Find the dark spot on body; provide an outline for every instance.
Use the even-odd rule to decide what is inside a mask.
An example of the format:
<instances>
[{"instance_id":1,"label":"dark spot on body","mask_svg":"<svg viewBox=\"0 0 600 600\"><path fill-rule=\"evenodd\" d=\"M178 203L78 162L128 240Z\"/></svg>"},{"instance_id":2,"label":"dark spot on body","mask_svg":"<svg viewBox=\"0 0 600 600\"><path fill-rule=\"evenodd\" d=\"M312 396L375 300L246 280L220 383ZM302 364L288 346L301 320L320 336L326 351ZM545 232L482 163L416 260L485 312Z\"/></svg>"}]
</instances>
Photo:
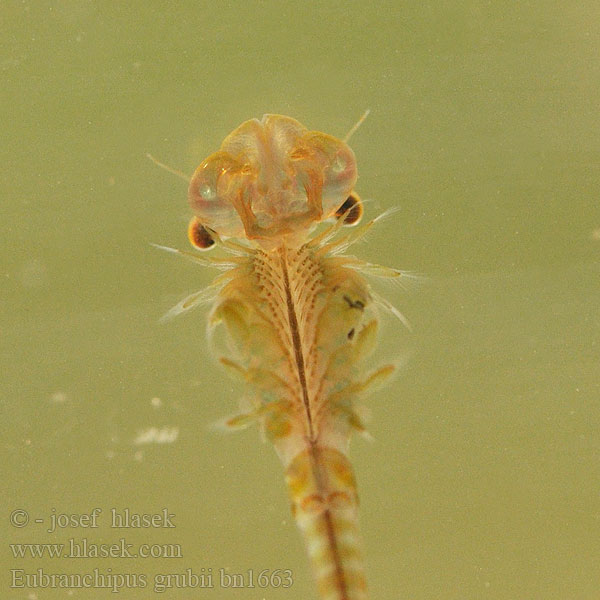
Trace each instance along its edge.
<instances>
[{"instance_id":1,"label":"dark spot on body","mask_svg":"<svg viewBox=\"0 0 600 600\"><path fill-rule=\"evenodd\" d=\"M353 301L352 300L349 296L345 295L344 294L343 298L348 304L350 308L359 309L357 310L363 311L365 307L365 305L361 300L357 300Z\"/></svg>"},{"instance_id":2,"label":"dark spot on body","mask_svg":"<svg viewBox=\"0 0 600 600\"><path fill-rule=\"evenodd\" d=\"M355 332L355 330L353 327L348 333L347 335L348 339L352 340L354 336Z\"/></svg>"}]
</instances>

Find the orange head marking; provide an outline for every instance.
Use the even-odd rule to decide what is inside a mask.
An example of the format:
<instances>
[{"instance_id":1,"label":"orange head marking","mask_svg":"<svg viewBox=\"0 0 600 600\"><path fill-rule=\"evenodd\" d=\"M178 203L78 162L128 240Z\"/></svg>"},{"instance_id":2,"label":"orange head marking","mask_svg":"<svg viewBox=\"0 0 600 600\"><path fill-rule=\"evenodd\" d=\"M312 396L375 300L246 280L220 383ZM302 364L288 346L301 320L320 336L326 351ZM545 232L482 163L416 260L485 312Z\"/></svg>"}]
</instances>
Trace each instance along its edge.
<instances>
[{"instance_id":1,"label":"orange head marking","mask_svg":"<svg viewBox=\"0 0 600 600\"><path fill-rule=\"evenodd\" d=\"M254 239L268 244L281 235L301 240L312 225L334 215L349 195L357 179L356 162L353 152L344 142L323 133L310 131L294 119L278 115L265 115L262 120L252 119L242 124L225 139L220 150L207 158L196 170L189 185L189 201L199 222L221 235Z\"/></svg>"}]
</instances>

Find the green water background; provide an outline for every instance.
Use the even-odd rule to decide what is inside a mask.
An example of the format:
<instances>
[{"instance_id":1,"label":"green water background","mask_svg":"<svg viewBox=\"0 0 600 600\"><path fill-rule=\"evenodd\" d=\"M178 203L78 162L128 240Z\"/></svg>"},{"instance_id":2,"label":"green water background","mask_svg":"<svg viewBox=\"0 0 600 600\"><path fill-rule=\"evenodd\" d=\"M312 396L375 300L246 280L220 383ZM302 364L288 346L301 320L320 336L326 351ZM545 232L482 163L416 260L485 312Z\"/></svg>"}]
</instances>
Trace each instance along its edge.
<instances>
[{"instance_id":1,"label":"green water background","mask_svg":"<svg viewBox=\"0 0 600 600\"><path fill-rule=\"evenodd\" d=\"M289 114L310 127L342 137L367 107L372 114L352 139L368 216L399 206L355 251L367 259L426 274L427 282L407 288L381 284L377 289L401 308L415 329L409 338L389 319L383 353L386 358L407 358L401 376L371 399L373 444L355 440L352 454L358 475L367 570L374 600L592 600L600 588L600 347L600 118L600 9L596 2L257 2L3 2L0 65L2 105L0 194L2 317L2 598L70 598L65 590L9 589L10 571L146 573L149 587L121 591L121 598L151 598L153 574L213 569L216 589L165 591L167 598L302 599L316 597L303 546L290 515L280 464L253 430L227 437L210 431L210 424L234 411L241 389L216 366L205 337L202 309L162 326L157 319L180 298L210 282L211 272L152 249L150 241L186 249L186 184L150 163L147 152L188 173L240 122L267 112ZM85 536L90 543L180 543L182 559L16 559L6 544L80 541ZM218 569L236 573L292 568L294 583L290 589L219 589ZM113 508L154 513L165 507L177 517L175 530L113 530L107 514ZM102 507L100 528L46 532L51 513L85 513ZM147 427L178 427L175 444L135 446L136 434ZM8 513L23 508L31 515L27 528L10 527ZM75 590L73 598L119 598L107 590Z\"/></svg>"}]
</instances>

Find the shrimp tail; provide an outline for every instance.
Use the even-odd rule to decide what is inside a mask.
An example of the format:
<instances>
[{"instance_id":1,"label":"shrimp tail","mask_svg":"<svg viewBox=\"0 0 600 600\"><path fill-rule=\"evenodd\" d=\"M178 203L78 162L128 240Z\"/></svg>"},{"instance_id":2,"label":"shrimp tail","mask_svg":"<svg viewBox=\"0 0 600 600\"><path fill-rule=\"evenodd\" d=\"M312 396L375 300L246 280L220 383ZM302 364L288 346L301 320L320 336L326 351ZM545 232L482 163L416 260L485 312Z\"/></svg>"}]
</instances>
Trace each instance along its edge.
<instances>
[{"instance_id":1,"label":"shrimp tail","mask_svg":"<svg viewBox=\"0 0 600 600\"><path fill-rule=\"evenodd\" d=\"M286 479L292 502L292 511L305 541L322 600L366 600L368 596L361 552L358 519L358 503L355 480L352 468L346 456L338 450L330 447L311 445L308 449L296 455L286 469Z\"/></svg>"}]
</instances>

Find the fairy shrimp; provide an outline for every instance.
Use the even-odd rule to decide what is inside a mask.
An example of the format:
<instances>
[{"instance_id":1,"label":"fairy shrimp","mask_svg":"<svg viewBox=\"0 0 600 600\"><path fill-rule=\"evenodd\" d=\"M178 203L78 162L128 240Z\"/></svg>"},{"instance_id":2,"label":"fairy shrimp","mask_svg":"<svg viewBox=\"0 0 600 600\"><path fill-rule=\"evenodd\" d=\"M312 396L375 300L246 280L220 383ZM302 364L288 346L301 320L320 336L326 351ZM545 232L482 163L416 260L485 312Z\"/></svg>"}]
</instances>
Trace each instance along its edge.
<instances>
[{"instance_id":1,"label":"fairy shrimp","mask_svg":"<svg viewBox=\"0 0 600 600\"><path fill-rule=\"evenodd\" d=\"M355 127L343 141L321 132L311 131L292 118L267 114L263 118L246 121L225 138L219 150L201 162L190 181L188 195L193 214L188 230L189 240L197 250L221 249L220 256L209 257L165 248L207 266L219 267L224 272L206 289L183 300L166 315L171 317L209 300L214 301L208 321L210 329L222 324L229 340L230 355L219 361L244 382L251 409L225 421L230 429L256 424L273 444L283 464L294 517L305 538L321 600L363 600L368 598L360 541L356 484L348 453L351 434L366 432L358 405L368 392L392 373L394 365L384 365L368 373L367 360L377 341L377 319L372 306L378 302L402 318L390 304L375 295L364 275L399 277L404 273L343 254L345 250L366 233L377 219L355 228L363 214L362 202L354 189L357 178L356 158L347 141Z\"/></svg>"}]
</instances>

